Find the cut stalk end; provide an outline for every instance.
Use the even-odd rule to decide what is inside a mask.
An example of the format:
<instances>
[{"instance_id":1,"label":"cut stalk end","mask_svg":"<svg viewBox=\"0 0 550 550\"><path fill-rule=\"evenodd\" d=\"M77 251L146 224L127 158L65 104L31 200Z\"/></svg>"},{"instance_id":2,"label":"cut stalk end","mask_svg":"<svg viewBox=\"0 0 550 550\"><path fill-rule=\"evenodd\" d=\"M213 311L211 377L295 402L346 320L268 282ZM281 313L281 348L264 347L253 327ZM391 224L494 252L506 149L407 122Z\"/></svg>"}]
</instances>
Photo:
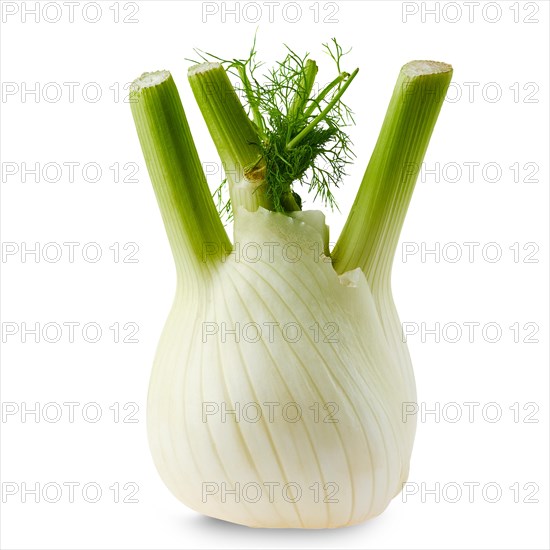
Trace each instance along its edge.
<instances>
[{"instance_id":1,"label":"cut stalk end","mask_svg":"<svg viewBox=\"0 0 550 550\"><path fill-rule=\"evenodd\" d=\"M140 94L138 93L145 88L152 87L156 86L169 79L171 76L170 72L165 70L158 71L152 72L147 72L143 73L140 77L134 80L131 86L131 91L136 94Z\"/></svg>"},{"instance_id":2,"label":"cut stalk end","mask_svg":"<svg viewBox=\"0 0 550 550\"><path fill-rule=\"evenodd\" d=\"M404 65L401 70L401 73L406 76L411 78L435 74L452 72L452 66L446 63L442 62L427 60L415 60Z\"/></svg>"}]
</instances>

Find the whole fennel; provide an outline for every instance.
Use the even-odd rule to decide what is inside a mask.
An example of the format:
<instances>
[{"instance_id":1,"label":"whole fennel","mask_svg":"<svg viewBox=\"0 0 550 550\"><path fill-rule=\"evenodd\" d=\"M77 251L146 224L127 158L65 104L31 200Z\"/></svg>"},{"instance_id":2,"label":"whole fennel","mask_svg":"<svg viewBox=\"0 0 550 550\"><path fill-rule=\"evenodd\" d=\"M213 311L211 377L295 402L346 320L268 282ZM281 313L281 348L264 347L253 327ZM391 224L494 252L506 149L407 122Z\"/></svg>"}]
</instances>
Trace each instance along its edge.
<instances>
[{"instance_id":1,"label":"whole fennel","mask_svg":"<svg viewBox=\"0 0 550 550\"><path fill-rule=\"evenodd\" d=\"M443 62L411 61L401 69L377 143L344 228L334 248L329 251L329 230L320 211L302 209L302 188L333 206L332 188L340 182L353 155L343 129L352 116L341 97L357 74L340 70L342 51L334 40L331 52L339 72L320 92L313 92L317 69L315 62L292 52L267 76L272 88L258 83L254 50L248 59L201 63L190 68L189 82L226 170L226 199L218 205L235 220L233 244L229 241L207 184L175 84L169 72L145 73L133 83L131 106L139 138L175 260L177 276L176 295L157 350L148 397L148 431L152 455L162 479L176 497L199 513L254 527L328 528L357 524L381 513L406 482L415 432L415 421L402 422L402 403L416 401L414 375L391 292L391 268L400 233L421 164L452 75L452 68ZM246 111L227 74L237 76Z\"/></svg>"}]
</instances>

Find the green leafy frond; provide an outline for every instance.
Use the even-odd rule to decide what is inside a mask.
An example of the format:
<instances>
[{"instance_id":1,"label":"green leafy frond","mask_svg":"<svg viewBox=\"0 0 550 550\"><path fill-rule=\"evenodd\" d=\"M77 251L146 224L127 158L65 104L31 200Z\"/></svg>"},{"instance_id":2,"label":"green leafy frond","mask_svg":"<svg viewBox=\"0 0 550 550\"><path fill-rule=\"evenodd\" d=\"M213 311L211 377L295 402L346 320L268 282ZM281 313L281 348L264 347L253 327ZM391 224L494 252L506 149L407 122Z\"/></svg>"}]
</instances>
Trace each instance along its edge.
<instances>
[{"instance_id":1,"label":"green leafy frond","mask_svg":"<svg viewBox=\"0 0 550 550\"><path fill-rule=\"evenodd\" d=\"M332 190L340 185L346 173L346 167L354 158L346 128L354 123L352 110L341 100L343 94L357 73L357 70L350 74L341 70L342 57L347 54L335 39L322 47L335 63L338 75L318 93L314 93L317 66L307 53L301 56L286 45L286 56L271 69L259 76L259 69L264 65L257 60L256 39L246 59L225 60L212 54L196 50L203 61L217 60L237 81L236 87L248 115L254 123L258 136L258 144L266 164L266 193L275 211L300 210L302 201L294 187L299 184L330 208L338 208ZM230 211L229 203L221 199L224 183L215 192L222 213Z\"/></svg>"}]
</instances>

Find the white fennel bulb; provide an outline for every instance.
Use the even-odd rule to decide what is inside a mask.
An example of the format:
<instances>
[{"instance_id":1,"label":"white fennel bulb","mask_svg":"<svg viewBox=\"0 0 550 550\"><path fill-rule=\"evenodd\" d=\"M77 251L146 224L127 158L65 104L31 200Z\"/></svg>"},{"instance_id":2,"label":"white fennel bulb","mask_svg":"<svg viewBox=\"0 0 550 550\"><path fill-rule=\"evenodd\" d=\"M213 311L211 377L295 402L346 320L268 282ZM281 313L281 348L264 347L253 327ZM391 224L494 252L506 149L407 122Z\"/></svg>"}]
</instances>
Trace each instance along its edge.
<instances>
[{"instance_id":1,"label":"white fennel bulb","mask_svg":"<svg viewBox=\"0 0 550 550\"><path fill-rule=\"evenodd\" d=\"M265 210L242 212L235 222L235 239L243 253L229 256L223 263L219 261L189 289L182 281L160 344L150 386L148 416L151 449L162 477L178 498L197 511L242 524L267 527L333 527L357 523L380 513L406 480L414 423L401 422L401 402L414 400L414 386L402 383L411 376L386 338L369 285L360 269L339 276L318 250L323 250L322 235L305 221Z\"/></svg>"},{"instance_id":2,"label":"white fennel bulb","mask_svg":"<svg viewBox=\"0 0 550 550\"><path fill-rule=\"evenodd\" d=\"M439 62L414 62L403 67L379 139L350 216L335 248L331 252L322 212L300 210L299 199L286 188L277 199L269 190L270 154L250 138L251 133L264 139L258 112L251 123L220 65L207 64L191 69L190 82L228 174L234 219L234 244L229 242L210 196L175 85L167 71L146 74L135 82L132 108L141 143L174 254L178 279L175 299L157 350L148 397L148 432L153 459L164 482L176 497L199 513L254 527L330 528L356 524L382 513L407 479L416 423L402 420L402 404L416 401L416 393L412 368L392 298L390 283L392 259L418 171L403 168L422 160L451 75L450 67ZM316 113L312 112L289 138L294 145ZM438 90L438 96L419 97L427 85ZM308 103L298 106L307 114Z\"/></svg>"}]
</instances>

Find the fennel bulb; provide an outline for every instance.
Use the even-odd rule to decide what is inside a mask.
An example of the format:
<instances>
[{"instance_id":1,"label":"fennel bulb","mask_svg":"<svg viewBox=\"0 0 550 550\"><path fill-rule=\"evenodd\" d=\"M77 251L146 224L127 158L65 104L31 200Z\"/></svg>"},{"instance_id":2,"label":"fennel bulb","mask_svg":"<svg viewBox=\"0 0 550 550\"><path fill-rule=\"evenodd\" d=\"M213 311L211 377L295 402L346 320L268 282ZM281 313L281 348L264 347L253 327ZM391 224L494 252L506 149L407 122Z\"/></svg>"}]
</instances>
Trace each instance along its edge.
<instances>
[{"instance_id":1,"label":"fennel bulb","mask_svg":"<svg viewBox=\"0 0 550 550\"><path fill-rule=\"evenodd\" d=\"M413 62L403 66L375 149L348 220L334 250L329 251L328 228L320 211L301 211L301 199L291 185L313 176L310 187L330 204L331 175L315 174L315 159L302 156L319 144L316 155L338 151L332 166L342 176L348 142L340 127L343 92L357 73L342 73L316 97L310 97L317 67L305 58L288 81L295 83L293 99L281 108L280 122L266 118L261 95L247 76L251 58L236 66L248 100L248 116L220 64L206 63L191 68L188 78L226 169L234 224L234 245L229 242L211 197L174 82L168 72L147 73L134 82L132 112L175 259L177 275L176 296L157 350L148 396L148 432L153 459L164 482L178 499L200 513L253 527L330 528L360 523L381 513L406 482L415 431L415 422L402 422L402 403L416 401L415 379L391 294L390 277L393 257L418 170L449 84L452 68L440 62Z\"/></svg>"}]
</instances>

